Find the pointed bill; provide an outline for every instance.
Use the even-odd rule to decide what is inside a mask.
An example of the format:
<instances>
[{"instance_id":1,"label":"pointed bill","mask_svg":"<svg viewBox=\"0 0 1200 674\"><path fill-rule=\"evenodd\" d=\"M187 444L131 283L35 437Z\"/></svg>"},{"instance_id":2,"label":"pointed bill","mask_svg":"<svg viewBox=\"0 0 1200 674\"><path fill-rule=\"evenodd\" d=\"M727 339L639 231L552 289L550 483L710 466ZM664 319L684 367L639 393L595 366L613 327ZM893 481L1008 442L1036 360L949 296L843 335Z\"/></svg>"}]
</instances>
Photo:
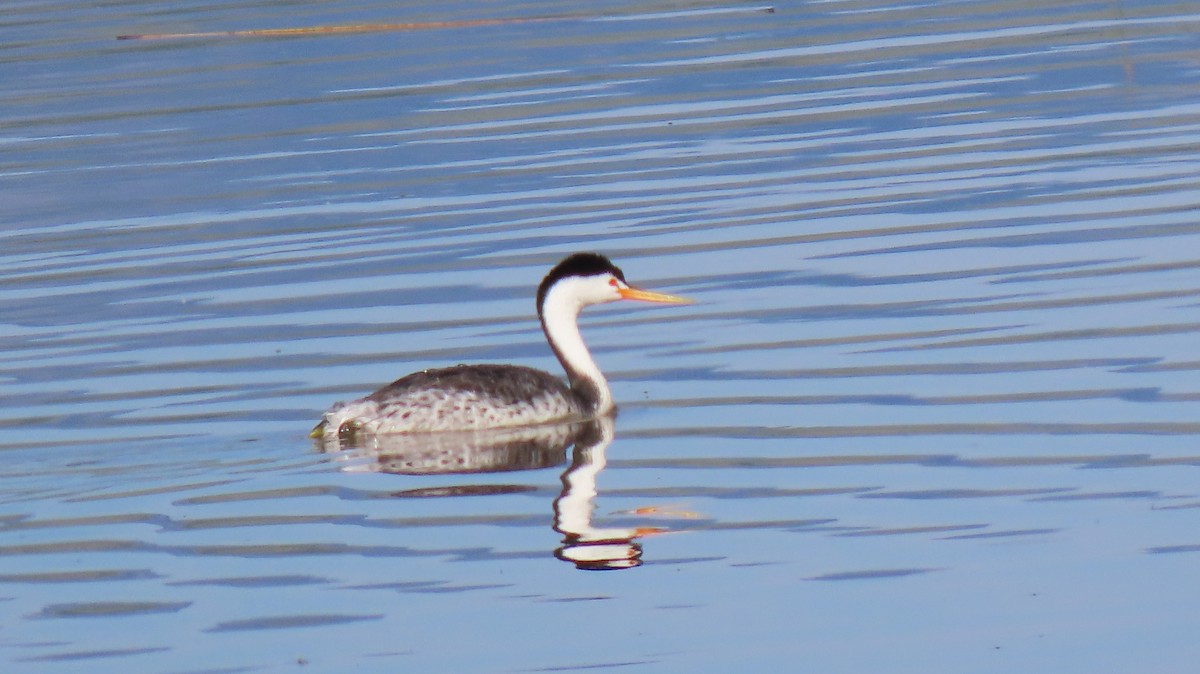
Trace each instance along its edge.
<instances>
[{"instance_id":1,"label":"pointed bill","mask_svg":"<svg viewBox=\"0 0 1200 674\"><path fill-rule=\"evenodd\" d=\"M680 304L689 304L694 303L694 300L677 296L629 287L625 287L618 290L622 299L659 303Z\"/></svg>"}]
</instances>

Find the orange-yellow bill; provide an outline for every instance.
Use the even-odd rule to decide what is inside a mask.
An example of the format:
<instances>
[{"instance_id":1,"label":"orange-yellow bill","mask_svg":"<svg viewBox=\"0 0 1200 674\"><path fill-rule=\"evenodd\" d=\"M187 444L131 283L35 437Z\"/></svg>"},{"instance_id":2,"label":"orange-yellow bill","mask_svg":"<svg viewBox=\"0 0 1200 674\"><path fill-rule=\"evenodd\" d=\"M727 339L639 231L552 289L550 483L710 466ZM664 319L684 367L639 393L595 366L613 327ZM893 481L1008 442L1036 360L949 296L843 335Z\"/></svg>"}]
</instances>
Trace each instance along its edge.
<instances>
[{"instance_id":1,"label":"orange-yellow bill","mask_svg":"<svg viewBox=\"0 0 1200 674\"><path fill-rule=\"evenodd\" d=\"M625 287L618 290L622 299L634 300L658 303L683 304L689 304L694 303L694 300L677 296L661 293L643 290L631 287Z\"/></svg>"}]
</instances>

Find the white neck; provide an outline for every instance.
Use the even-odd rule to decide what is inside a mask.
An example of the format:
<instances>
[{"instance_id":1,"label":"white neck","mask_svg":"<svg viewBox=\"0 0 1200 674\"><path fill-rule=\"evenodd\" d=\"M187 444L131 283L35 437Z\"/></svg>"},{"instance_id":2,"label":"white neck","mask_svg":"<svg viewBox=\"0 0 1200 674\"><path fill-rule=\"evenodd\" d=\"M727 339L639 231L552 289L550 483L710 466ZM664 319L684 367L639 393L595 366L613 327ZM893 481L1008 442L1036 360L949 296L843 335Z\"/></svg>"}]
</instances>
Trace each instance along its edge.
<instances>
[{"instance_id":1,"label":"white neck","mask_svg":"<svg viewBox=\"0 0 1200 674\"><path fill-rule=\"evenodd\" d=\"M566 372L572 388L581 402L591 409L584 410L594 414L603 414L612 410L614 406L612 395L605 377L593 359L580 333L577 320L580 312L585 305L580 299L579 294L570 287L574 278L555 284L546 295L541 308L541 322L548 341Z\"/></svg>"}]
</instances>

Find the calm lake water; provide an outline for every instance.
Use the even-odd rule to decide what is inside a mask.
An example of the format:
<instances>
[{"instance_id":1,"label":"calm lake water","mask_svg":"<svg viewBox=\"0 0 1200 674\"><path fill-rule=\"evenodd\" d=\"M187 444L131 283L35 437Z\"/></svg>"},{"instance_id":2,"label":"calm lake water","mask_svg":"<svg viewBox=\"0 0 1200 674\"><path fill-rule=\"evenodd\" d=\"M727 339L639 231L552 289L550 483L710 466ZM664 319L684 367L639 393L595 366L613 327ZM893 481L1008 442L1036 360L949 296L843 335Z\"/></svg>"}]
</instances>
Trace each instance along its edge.
<instances>
[{"instance_id":1,"label":"calm lake water","mask_svg":"<svg viewBox=\"0 0 1200 674\"><path fill-rule=\"evenodd\" d=\"M73 2L27 0L1 8L0 223L0 670L15 672L437 672L1192 672L1200 655L1200 350L1200 7L1181 2L919 2L836 0L773 5L599 2L573 17L349 34L116 40L116 35L555 16L561 3ZM539 451L481 458L489 472L434 471L426 456L399 462L365 452L319 453L306 436L323 409L415 369L484 360L558 369L536 325L532 292L550 265L577 249L609 253L635 284L698 299L691 307L601 307L587 313L583 328L622 405L616 422ZM603 540L630 559L623 570L587 571L572 543Z\"/></svg>"}]
</instances>

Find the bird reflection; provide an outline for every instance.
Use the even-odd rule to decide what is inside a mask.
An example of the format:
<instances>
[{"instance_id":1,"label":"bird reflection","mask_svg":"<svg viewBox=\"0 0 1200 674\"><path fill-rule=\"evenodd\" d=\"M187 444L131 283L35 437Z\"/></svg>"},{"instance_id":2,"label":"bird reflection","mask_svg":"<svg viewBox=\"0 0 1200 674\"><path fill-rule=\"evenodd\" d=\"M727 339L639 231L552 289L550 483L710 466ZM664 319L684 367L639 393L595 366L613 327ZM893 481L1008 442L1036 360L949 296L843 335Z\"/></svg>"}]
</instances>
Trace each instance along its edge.
<instances>
[{"instance_id":1,"label":"bird reflection","mask_svg":"<svg viewBox=\"0 0 1200 674\"><path fill-rule=\"evenodd\" d=\"M606 465L606 452L614 437L614 424L611 416L587 424L575 441L572 466L561 475L563 490L554 502L554 529L564 535L563 545L554 552L557 558L574 563L577 568L588 570L605 570L637 567L641 564L642 548L636 539L664 531L659 528L648 527L630 528L596 528L592 521L597 493L597 477Z\"/></svg>"},{"instance_id":2,"label":"bird reflection","mask_svg":"<svg viewBox=\"0 0 1200 674\"><path fill-rule=\"evenodd\" d=\"M656 527L598 527L593 524L598 477L606 464L606 452L615 435L613 414L585 422L475 431L398 435L344 435L332 443L316 441L322 452L340 454L347 459L346 470L368 470L406 475L435 475L493 473L547 468L565 463L567 447L573 447L571 464L561 476L562 492L553 502L554 530L563 535L562 544L554 553L557 558L574 564L578 569L599 570L632 568L641 565L642 548L637 539L664 531ZM452 496L517 492L523 488L501 485L467 485L413 490L404 496Z\"/></svg>"}]
</instances>

